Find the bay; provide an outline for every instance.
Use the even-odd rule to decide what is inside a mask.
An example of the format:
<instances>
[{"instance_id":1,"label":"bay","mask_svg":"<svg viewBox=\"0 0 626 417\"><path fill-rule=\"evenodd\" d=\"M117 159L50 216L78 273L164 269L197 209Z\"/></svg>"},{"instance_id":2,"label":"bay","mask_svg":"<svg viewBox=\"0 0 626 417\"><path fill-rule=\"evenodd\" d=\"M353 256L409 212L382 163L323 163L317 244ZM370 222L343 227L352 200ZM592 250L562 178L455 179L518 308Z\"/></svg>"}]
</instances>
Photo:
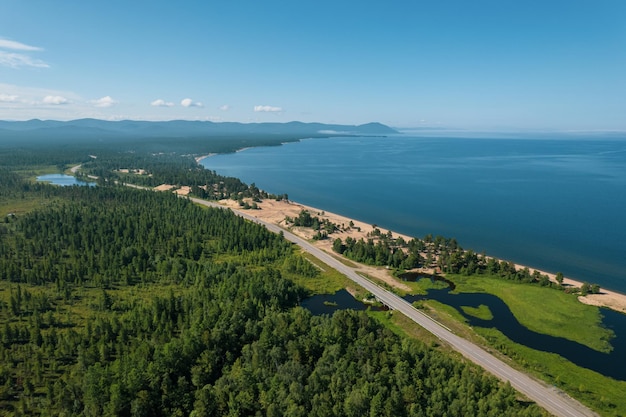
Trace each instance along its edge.
<instances>
[{"instance_id":1,"label":"bay","mask_svg":"<svg viewBox=\"0 0 626 417\"><path fill-rule=\"evenodd\" d=\"M429 234L456 238L463 247L550 272L560 271L569 277L626 293L626 140L584 139L532 139L430 138L399 135L381 138L364 137L309 139L277 147L251 148L238 153L216 155L202 160L204 166L223 175L233 176L272 193L287 193L292 200L419 238Z\"/></svg>"}]
</instances>

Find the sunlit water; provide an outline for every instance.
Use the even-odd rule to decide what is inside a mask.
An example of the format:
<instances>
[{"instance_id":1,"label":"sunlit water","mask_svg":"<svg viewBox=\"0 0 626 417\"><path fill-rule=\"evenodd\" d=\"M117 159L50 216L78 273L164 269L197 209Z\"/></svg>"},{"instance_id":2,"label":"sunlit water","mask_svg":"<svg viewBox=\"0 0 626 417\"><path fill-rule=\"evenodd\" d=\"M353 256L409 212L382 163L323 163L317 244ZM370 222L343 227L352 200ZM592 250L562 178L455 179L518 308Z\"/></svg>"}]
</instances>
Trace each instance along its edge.
<instances>
[{"instance_id":1,"label":"sunlit water","mask_svg":"<svg viewBox=\"0 0 626 417\"><path fill-rule=\"evenodd\" d=\"M290 199L413 236L422 237L427 234L455 237L463 247L552 272L560 271L574 278L626 293L626 140L553 140L424 138L399 136L383 138L345 138L311 139L276 147L251 148L239 153L212 156L201 161L204 166L223 175L233 176L273 193L287 193Z\"/></svg>"},{"instance_id":2,"label":"sunlit water","mask_svg":"<svg viewBox=\"0 0 626 417\"><path fill-rule=\"evenodd\" d=\"M48 182L55 185L64 186L81 185L85 185L94 186L96 183L91 183L80 180L75 177L70 175L60 174L50 174L37 177L37 181Z\"/></svg>"}]
</instances>

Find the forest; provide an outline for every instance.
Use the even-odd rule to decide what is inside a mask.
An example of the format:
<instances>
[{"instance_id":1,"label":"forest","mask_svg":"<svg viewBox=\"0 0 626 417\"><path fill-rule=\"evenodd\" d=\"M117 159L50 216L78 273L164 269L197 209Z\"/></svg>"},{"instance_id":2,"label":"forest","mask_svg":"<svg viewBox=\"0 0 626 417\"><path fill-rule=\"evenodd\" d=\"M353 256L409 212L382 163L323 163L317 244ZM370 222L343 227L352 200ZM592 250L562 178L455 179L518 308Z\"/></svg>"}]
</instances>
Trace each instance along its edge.
<instances>
[{"instance_id":1,"label":"forest","mask_svg":"<svg viewBox=\"0 0 626 417\"><path fill-rule=\"evenodd\" d=\"M398 336L363 312L341 311L332 316L315 316L297 305L310 291L294 283L293 277L313 277L321 273L282 238L225 210L204 208L170 194L130 189L110 183L95 187L58 187L30 182L12 170L0 169L0 208L26 200L38 202L19 214L5 208L0 228L0 415L72 416L207 416L211 415L374 416L504 416L542 415L542 409L518 397L514 390L465 361L421 341Z\"/></svg>"},{"instance_id":2,"label":"forest","mask_svg":"<svg viewBox=\"0 0 626 417\"><path fill-rule=\"evenodd\" d=\"M479 254L471 250L466 250L461 247L454 238L428 235L421 239L414 238L406 242L401 237L395 238L389 235L382 234L377 227L372 232L368 232L368 240L348 237L344 240L337 238L333 240L333 250L338 253L358 262L370 265L393 267L401 272L414 268L423 267L434 268L444 274L461 274L465 276L480 275L487 275L517 282L556 288L569 292L579 292L583 295L600 292L600 285L585 283L579 288L573 288L562 286L563 276L560 272L556 274L556 282L551 281L547 275L535 270L531 273L528 268L516 268L514 263Z\"/></svg>"}]
</instances>

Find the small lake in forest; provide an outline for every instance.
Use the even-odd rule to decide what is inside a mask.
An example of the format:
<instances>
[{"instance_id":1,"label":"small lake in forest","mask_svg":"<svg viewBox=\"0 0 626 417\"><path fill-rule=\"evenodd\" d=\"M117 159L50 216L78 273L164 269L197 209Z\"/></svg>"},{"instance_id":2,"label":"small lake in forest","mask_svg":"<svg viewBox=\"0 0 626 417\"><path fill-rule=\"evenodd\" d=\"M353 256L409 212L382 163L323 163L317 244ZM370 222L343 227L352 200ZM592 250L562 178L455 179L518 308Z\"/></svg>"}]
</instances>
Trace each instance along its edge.
<instances>
[{"instance_id":1,"label":"small lake in forest","mask_svg":"<svg viewBox=\"0 0 626 417\"><path fill-rule=\"evenodd\" d=\"M470 326L497 329L512 341L536 350L556 353L577 365L619 380L626 380L626 315L607 309L601 309L603 317L602 323L607 328L612 329L616 336L609 341L613 349L610 353L602 353L576 342L564 338L546 335L532 331L520 324L508 307L501 299L491 294L477 293L466 293L452 294L450 288L430 290L427 295L408 295L403 298L410 303L421 300L432 299L453 307L465 318ZM343 290L333 295L319 295L308 298L301 303L303 307L308 308L314 314L331 314L338 309L349 309L364 310L371 306L355 300L347 291ZM492 314L492 318L487 321L465 313L462 307L471 307L476 308L480 306L487 306Z\"/></svg>"},{"instance_id":2,"label":"small lake in forest","mask_svg":"<svg viewBox=\"0 0 626 417\"><path fill-rule=\"evenodd\" d=\"M344 289L332 294L324 294L316 295L305 299L299 304L303 307L308 309L315 315L320 315L327 314L331 315L338 310L351 309L360 311L369 308L377 310L381 310L381 307L371 305L357 300L347 291Z\"/></svg>"},{"instance_id":3,"label":"small lake in forest","mask_svg":"<svg viewBox=\"0 0 626 417\"><path fill-rule=\"evenodd\" d=\"M75 177L70 175L60 174L48 174L48 175L37 176L37 181L44 182L48 182L54 185L64 186L81 185L95 186L96 184L80 180Z\"/></svg>"}]
</instances>

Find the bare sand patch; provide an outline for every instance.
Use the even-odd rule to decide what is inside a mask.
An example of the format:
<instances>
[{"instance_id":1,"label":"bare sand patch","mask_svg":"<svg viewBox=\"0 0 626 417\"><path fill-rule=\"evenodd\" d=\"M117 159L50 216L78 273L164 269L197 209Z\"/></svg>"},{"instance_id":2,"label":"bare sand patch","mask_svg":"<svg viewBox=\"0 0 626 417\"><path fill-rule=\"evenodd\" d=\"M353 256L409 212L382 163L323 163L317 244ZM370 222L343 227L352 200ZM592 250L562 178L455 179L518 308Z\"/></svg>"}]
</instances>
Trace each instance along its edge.
<instances>
[{"instance_id":1,"label":"bare sand patch","mask_svg":"<svg viewBox=\"0 0 626 417\"><path fill-rule=\"evenodd\" d=\"M174 185L166 184L162 184L154 188L154 190L157 191L168 191L177 187Z\"/></svg>"},{"instance_id":2,"label":"bare sand patch","mask_svg":"<svg viewBox=\"0 0 626 417\"><path fill-rule=\"evenodd\" d=\"M210 154L195 157L195 162L199 164L203 159L216 155L216 153L208 153Z\"/></svg>"},{"instance_id":3,"label":"bare sand patch","mask_svg":"<svg viewBox=\"0 0 626 417\"><path fill-rule=\"evenodd\" d=\"M191 192L191 187L189 186L183 186L178 189L174 191L174 193L180 196L186 196L190 194Z\"/></svg>"}]
</instances>

